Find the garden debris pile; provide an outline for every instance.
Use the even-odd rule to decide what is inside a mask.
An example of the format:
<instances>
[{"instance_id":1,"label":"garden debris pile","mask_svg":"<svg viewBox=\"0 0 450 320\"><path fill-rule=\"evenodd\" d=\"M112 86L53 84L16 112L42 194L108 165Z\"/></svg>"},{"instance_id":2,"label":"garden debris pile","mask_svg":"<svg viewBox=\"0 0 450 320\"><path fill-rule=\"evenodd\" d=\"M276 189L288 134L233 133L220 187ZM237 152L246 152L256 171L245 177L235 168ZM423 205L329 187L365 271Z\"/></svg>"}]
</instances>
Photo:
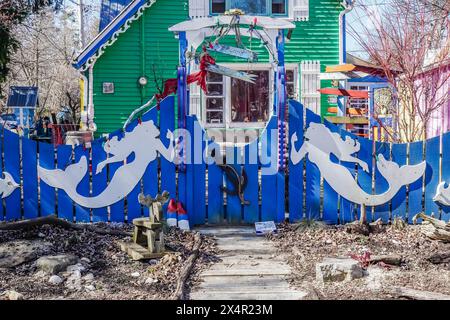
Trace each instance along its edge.
<instances>
[{"instance_id":1,"label":"garden debris pile","mask_svg":"<svg viewBox=\"0 0 450 320\"><path fill-rule=\"evenodd\" d=\"M70 230L57 226L44 225L27 230L13 231L0 231L0 264L4 263L0 268L0 299L13 299L19 297L23 299L168 299L175 290L180 271L191 253L194 241L194 233L182 231L171 227L165 235L166 245L169 253L162 258L141 262L131 260L129 256L120 250L118 241L132 241L129 237L105 235L86 230ZM198 271L204 268L215 259L216 248L213 238L202 235L202 243L199 256L187 285L189 286L197 280ZM53 274L53 265L49 268L48 263L59 263L54 260L70 260L75 255L77 262ZM124 224L105 224L99 223L95 226L127 231L131 232L132 227ZM24 253L23 261L9 259L8 251L19 252L21 249ZM37 249L31 253L21 248L30 243Z\"/></svg>"},{"instance_id":2,"label":"garden debris pile","mask_svg":"<svg viewBox=\"0 0 450 320\"><path fill-rule=\"evenodd\" d=\"M310 291L312 299L392 299L399 298L394 292L396 287L402 287L450 295L450 261L446 260L442 263L437 263L431 257L444 253L450 252L450 245L437 241L427 239L420 231L420 226L407 226L401 230L388 225L383 232L365 236L346 232L345 226L332 226L320 225L306 226L291 224L281 224L278 235L268 235L288 258L288 262L294 271L289 279L292 285ZM367 273L365 277L349 281L320 283L316 278L316 265L320 263L325 259L339 257L354 258L364 265ZM367 265L366 256L397 256L402 257L402 263L398 266L388 265L381 263Z\"/></svg>"}]
</instances>

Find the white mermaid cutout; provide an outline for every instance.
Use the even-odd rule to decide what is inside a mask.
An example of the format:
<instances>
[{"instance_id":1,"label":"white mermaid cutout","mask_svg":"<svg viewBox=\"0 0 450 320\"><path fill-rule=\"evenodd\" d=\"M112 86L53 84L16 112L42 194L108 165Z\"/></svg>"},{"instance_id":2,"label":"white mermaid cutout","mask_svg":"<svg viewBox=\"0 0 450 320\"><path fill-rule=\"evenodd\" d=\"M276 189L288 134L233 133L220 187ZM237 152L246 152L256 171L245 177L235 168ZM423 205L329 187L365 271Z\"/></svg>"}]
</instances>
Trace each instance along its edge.
<instances>
[{"instance_id":1,"label":"white mermaid cutout","mask_svg":"<svg viewBox=\"0 0 450 320\"><path fill-rule=\"evenodd\" d=\"M19 187L20 186L19 184L15 182L14 178L7 172L3 172L4 178L0 178L0 194L2 199L7 197L13 193L15 189Z\"/></svg>"},{"instance_id":2,"label":"white mermaid cutout","mask_svg":"<svg viewBox=\"0 0 450 320\"><path fill-rule=\"evenodd\" d=\"M351 156L360 150L360 143L349 137L343 140L339 134L331 132L325 125L317 123L311 123L305 134L305 141L298 152L294 146L298 139L297 135L294 133L291 138L292 148L291 155L291 159L294 165L298 163L308 154L308 160L317 165L323 177L334 190L345 199L357 204L371 206L376 206L387 203L397 194L401 187L412 183L416 181L424 175L426 167L426 161L416 165L405 165L401 167L396 163L391 161L386 160L382 154L378 154L377 167L383 177L387 180L389 187L387 191L381 194L372 195L367 193L359 186L354 177L348 169L341 165L332 161L329 155L334 154L340 161L357 163L367 172L369 171L367 163L353 156Z\"/></svg>"},{"instance_id":3,"label":"white mermaid cutout","mask_svg":"<svg viewBox=\"0 0 450 320\"><path fill-rule=\"evenodd\" d=\"M93 197L88 197L80 195L77 191L77 186L83 178L88 172L88 161L84 155L77 163L68 166L65 170L58 169L50 170L38 166L39 177L47 184L53 187L64 190L73 201L82 206L89 208L102 208L113 204L122 199L133 190L135 186L139 183L149 163L155 160L158 152L169 161L173 161L174 157L174 137L172 132L168 130L167 137L170 141L169 145L167 149L159 138L160 134L159 130L154 124L152 120L140 123L133 131L125 133L125 136L120 140L115 136L105 144L104 151L112 156L97 165L96 174L100 173L107 164L126 161L127 157L134 153L134 159L118 168L108 185L102 193Z\"/></svg>"}]
</instances>

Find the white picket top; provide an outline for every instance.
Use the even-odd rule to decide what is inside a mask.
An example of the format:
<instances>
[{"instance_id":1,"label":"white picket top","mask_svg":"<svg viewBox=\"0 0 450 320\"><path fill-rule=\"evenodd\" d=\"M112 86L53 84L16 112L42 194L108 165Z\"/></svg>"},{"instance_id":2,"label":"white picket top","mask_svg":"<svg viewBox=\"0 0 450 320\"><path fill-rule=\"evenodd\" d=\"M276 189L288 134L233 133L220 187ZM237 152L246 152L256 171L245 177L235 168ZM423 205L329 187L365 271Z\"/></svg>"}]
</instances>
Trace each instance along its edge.
<instances>
[{"instance_id":1,"label":"white picket top","mask_svg":"<svg viewBox=\"0 0 450 320\"><path fill-rule=\"evenodd\" d=\"M191 18L195 18L206 17L210 15L210 7L209 9L210 4L210 0L189 0L189 15Z\"/></svg>"},{"instance_id":2,"label":"white picket top","mask_svg":"<svg viewBox=\"0 0 450 320\"><path fill-rule=\"evenodd\" d=\"M295 21L304 21L309 20L309 0L293 0L293 17Z\"/></svg>"}]
</instances>

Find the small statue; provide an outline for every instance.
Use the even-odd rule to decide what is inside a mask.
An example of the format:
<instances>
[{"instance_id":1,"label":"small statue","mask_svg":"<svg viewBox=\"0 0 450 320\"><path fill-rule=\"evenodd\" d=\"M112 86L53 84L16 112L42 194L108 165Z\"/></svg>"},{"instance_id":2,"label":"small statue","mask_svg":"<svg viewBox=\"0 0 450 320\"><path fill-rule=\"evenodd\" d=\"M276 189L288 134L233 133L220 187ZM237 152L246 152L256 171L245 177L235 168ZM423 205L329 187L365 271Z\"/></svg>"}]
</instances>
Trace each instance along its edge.
<instances>
[{"instance_id":1,"label":"small statue","mask_svg":"<svg viewBox=\"0 0 450 320\"><path fill-rule=\"evenodd\" d=\"M164 191L161 195L157 194L156 198L152 198L150 195L146 196L143 193L139 194L139 195L138 199L140 204L149 208L150 212L150 217L152 222L157 223L161 222L163 218L163 214L162 205L168 201L170 196L169 192L168 191Z\"/></svg>"}]
</instances>

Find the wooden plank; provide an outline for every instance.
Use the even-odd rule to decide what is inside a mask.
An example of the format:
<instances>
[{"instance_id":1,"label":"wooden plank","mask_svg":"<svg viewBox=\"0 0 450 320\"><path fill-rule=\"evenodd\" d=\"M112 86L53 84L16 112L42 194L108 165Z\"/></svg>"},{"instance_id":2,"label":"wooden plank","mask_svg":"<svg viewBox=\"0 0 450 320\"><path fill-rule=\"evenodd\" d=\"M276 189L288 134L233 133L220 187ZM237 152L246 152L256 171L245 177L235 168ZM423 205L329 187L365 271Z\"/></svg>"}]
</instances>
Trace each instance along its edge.
<instances>
[{"instance_id":1,"label":"wooden plank","mask_svg":"<svg viewBox=\"0 0 450 320\"><path fill-rule=\"evenodd\" d=\"M223 185L223 173L221 169L214 162L213 164L208 164L208 223L213 224L219 224L223 223L224 219L224 212L223 193L221 188Z\"/></svg>"},{"instance_id":2,"label":"wooden plank","mask_svg":"<svg viewBox=\"0 0 450 320\"><path fill-rule=\"evenodd\" d=\"M164 145L167 146L169 145L169 139L167 139L166 134L169 131L174 132L175 126L175 118L174 97L172 96L165 99L161 102L160 109L160 138ZM176 190L176 168L174 163L168 160L163 157L160 157L161 169L161 190L169 191L171 198L177 198ZM164 210L164 213L166 213L168 204L167 203L163 206Z\"/></svg>"},{"instance_id":3,"label":"wooden plank","mask_svg":"<svg viewBox=\"0 0 450 320\"><path fill-rule=\"evenodd\" d=\"M358 138L360 145L360 150L358 153L357 157L361 160L365 161L368 166L369 172L364 171L360 165L357 165L358 179L358 184L365 192L369 194L373 194L372 185L372 176L374 168L373 165L373 141L368 139L362 138ZM373 219L372 214L372 207L366 207L367 218L369 222ZM361 206L358 206L358 220L360 217Z\"/></svg>"},{"instance_id":4,"label":"wooden plank","mask_svg":"<svg viewBox=\"0 0 450 320\"><path fill-rule=\"evenodd\" d=\"M277 216L276 214L277 210L276 196L277 190L277 169L276 156L274 156L274 162L272 161L272 152L278 152L277 147L279 143L275 143L275 149L271 150L272 138L275 142L277 137L271 137L277 129L277 117L273 115L260 139L261 143L261 152L263 157L261 166L262 170L261 185L261 196L262 200L261 207L261 221L275 221Z\"/></svg>"},{"instance_id":5,"label":"wooden plank","mask_svg":"<svg viewBox=\"0 0 450 320\"><path fill-rule=\"evenodd\" d=\"M447 187L450 183L450 132L447 133L442 136L442 176L441 174L442 180L440 181L443 181L447 183ZM450 221L450 206L442 206L442 212L441 219L447 222Z\"/></svg>"},{"instance_id":6,"label":"wooden plank","mask_svg":"<svg viewBox=\"0 0 450 320\"><path fill-rule=\"evenodd\" d=\"M351 64L342 64L340 65L328 66L326 67L326 71L327 73L342 72L350 72L352 71L357 67Z\"/></svg>"},{"instance_id":7,"label":"wooden plank","mask_svg":"<svg viewBox=\"0 0 450 320\"><path fill-rule=\"evenodd\" d=\"M357 205L347 200L342 197L339 197L339 215L340 223L347 223L352 222L357 219L358 209ZM357 165L351 162L343 162L343 161L339 163L344 167L348 169L356 179ZM358 140L358 137L351 133L341 129L340 133L341 139L345 140L347 136L354 140Z\"/></svg>"},{"instance_id":8,"label":"wooden plank","mask_svg":"<svg viewBox=\"0 0 450 320\"><path fill-rule=\"evenodd\" d=\"M207 214L206 205L206 164L204 160L203 153L205 149L206 142L204 140L205 133L200 123L195 116L193 119L194 132L193 141L193 146L194 144L193 153L194 157L190 158L194 160L193 169L193 183L194 185L193 200L195 208L191 214L191 223L194 225L205 224Z\"/></svg>"},{"instance_id":9,"label":"wooden plank","mask_svg":"<svg viewBox=\"0 0 450 320\"><path fill-rule=\"evenodd\" d=\"M388 222L390 218L390 201L388 203L375 207L374 212L374 219L376 220L380 218L385 222ZM375 194L381 194L387 191L389 187L389 185L385 178L382 176L378 169L377 169L375 173ZM383 142L376 142L375 147L375 154L376 160L381 153L384 156L386 160L390 160L390 144Z\"/></svg>"},{"instance_id":10,"label":"wooden plank","mask_svg":"<svg viewBox=\"0 0 450 320\"><path fill-rule=\"evenodd\" d=\"M106 188L108 179L107 174L107 168L105 167L100 173L96 174L98 164L102 162L107 159L107 155L104 150L102 141L96 141L92 143L92 195L93 197L97 196L103 192ZM108 222L108 210L107 206L102 208L97 208L92 210L92 218L93 222Z\"/></svg>"},{"instance_id":11,"label":"wooden plank","mask_svg":"<svg viewBox=\"0 0 450 320\"><path fill-rule=\"evenodd\" d=\"M369 122L367 118L368 117L362 117L354 116L356 117L342 116L329 116L325 117L325 119L332 123L337 124L352 124L367 125Z\"/></svg>"},{"instance_id":12,"label":"wooden plank","mask_svg":"<svg viewBox=\"0 0 450 320\"><path fill-rule=\"evenodd\" d=\"M65 219L72 222L74 221L74 208L72 200L63 189L58 189L58 218ZM61 145L57 147L57 168L61 170L65 170L68 165L72 164L72 155L73 151L72 146L68 145Z\"/></svg>"},{"instance_id":13,"label":"wooden plank","mask_svg":"<svg viewBox=\"0 0 450 320\"><path fill-rule=\"evenodd\" d=\"M440 136L429 139L426 142L426 156L427 166L425 174L425 214L430 215L434 213L435 217L439 219L439 206L432 200L436 194L437 187L439 183L440 163Z\"/></svg>"},{"instance_id":14,"label":"wooden plank","mask_svg":"<svg viewBox=\"0 0 450 320\"><path fill-rule=\"evenodd\" d=\"M311 162L307 156L306 165L306 219L316 220L320 218L320 204L321 182L321 175L319 170L316 165ZM311 111L307 109L306 112L306 127L308 128L311 123L321 123L321 118L317 115Z\"/></svg>"},{"instance_id":15,"label":"wooden plank","mask_svg":"<svg viewBox=\"0 0 450 320\"><path fill-rule=\"evenodd\" d=\"M303 218L303 194L304 190L303 179L304 159L297 164L293 164L290 155L289 157L289 221L292 223L299 221ZM293 147L298 151L303 142L304 127L303 120L304 109L303 105L296 101L290 100L289 103L289 156ZM295 146L291 144L291 140L290 140L294 133L297 133L298 141Z\"/></svg>"},{"instance_id":16,"label":"wooden plank","mask_svg":"<svg viewBox=\"0 0 450 320\"><path fill-rule=\"evenodd\" d=\"M138 200L138 197L141 192L141 177L130 177L130 179L133 179L139 182L136 185L126 197L127 213L127 221L132 223L133 219L142 217L142 207ZM126 132L132 132L136 127L140 125L137 119L129 124L126 129ZM127 157L126 163L130 163L134 160L135 154L133 153Z\"/></svg>"},{"instance_id":17,"label":"wooden plank","mask_svg":"<svg viewBox=\"0 0 450 320\"><path fill-rule=\"evenodd\" d=\"M194 201L194 164L194 141L195 137L194 132L194 123L195 119L191 116L187 116L186 121L186 128L189 133L187 140L186 160L185 169L186 181L185 190L186 198L185 202L190 224L193 227L193 217L197 208Z\"/></svg>"},{"instance_id":18,"label":"wooden plank","mask_svg":"<svg viewBox=\"0 0 450 320\"><path fill-rule=\"evenodd\" d=\"M143 193L146 195L150 195L154 198L159 193L158 188L159 181L158 172L158 166L159 162L157 158L147 166L146 170L142 179L143 185ZM142 116L142 121L148 121L152 120L157 125L157 108L153 107L147 112ZM149 217L149 208L145 207L144 206L143 211L144 216Z\"/></svg>"},{"instance_id":19,"label":"wooden plank","mask_svg":"<svg viewBox=\"0 0 450 320\"><path fill-rule=\"evenodd\" d=\"M423 179L419 179L419 180L409 185L408 202L408 218L411 223L413 216L419 213L423 212L423 205L422 196L423 194L422 189L423 183ZM410 143L409 156L409 164L413 165L421 163L423 160L423 141L418 142Z\"/></svg>"},{"instance_id":20,"label":"wooden plank","mask_svg":"<svg viewBox=\"0 0 450 320\"><path fill-rule=\"evenodd\" d=\"M227 194L227 213L226 211L227 220L229 224L240 224L242 217L242 207L240 199L238 195L233 195ZM226 152L227 164L229 164L235 169L239 176L242 176L242 167L239 163L243 161L238 160L241 155L241 148L233 147L229 147L231 148L226 148ZM235 187L227 177L225 174L225 184L227 189L231 191L236 191Z\"/></svg>"},{"instance_id":21,"label":"wooden plank","mask_svg":"<svg viewBox=\"0 0 450 320\"><path fill-rule=\"evenodd\" d=\"M259 198L258 159L257 155L258 153L258 139L255 139L254 141L246 145L245 149L244 162L244 169L247 175L248 183L246 188L244 191L244 199L250 202L249 205L244 205L244 223L252 223L260 221L259 212Z\"/></svg>"},{"instance_id":22,"label":"wooden plank","mask_svg":"<svg viewBox=\"0 0 450 320\"><path fill-rule=\"evenodd\" d=\"M326 180L324 180L323 185L323 216L322 218L325 223L330 224L338 224L338 210L339 196L335 190L330 186ZM333 124L325 120L324 124L330 131L334 132L339 133L339 128ZM333 155L330 156L333 157Z\"/></svg>"},{"instance_id":23,"label":"wooden plank","mask_svg":"<svg viewBox=\"0 0 450 320\"><path fill-rule=\"evenodd\" d=\"M56 193L55 188L48 185L42 180L39 181L40 195L40 216L46 216L55 214L55 209ZM50 170L55 168L55 150L53 144L42 142L38 142L39 156L39 165L44 168Z\"/></svg>"},{"instance_id":24,"label":"wooden plank","mask_svg":"<svg viewBox=\"0 0 450 320\"><path fill-rule=\"evenodd\" d=\"M20 173L20 160L19 137L17 134L5 129L4 132L4 166L5 172L9 173L17 184L21 184ZM21 188L19 187L14 190L9 196L5 198L6 212L6 220L9 221L17 220L21 218Z\"/></svg>"},{"instance_id":25,"label":"wooden plank","mask_svg":"<svg viewBox=\"0 0 450 320\"><path fill-rule=\"evenodd\" d=\"M391 204L392 210L392 218L401 217L399 218L405 219L407 215L406 208L406 187L402 187L392 200ZM392 160L400 166L407 165L407 144L392 144Z\"/></svg>"},{"instance_id":26,"label":"wooden plank","mask_svg":"<svg viewBox=\"0 0 450 320\"><path fill-rule=\"evenodd\" d=\"M122 199L109 206L110 220L112 222L125 222L125 203L124 199ZM122 162L118 162L112 163L107 165L108 169L107 168L108 176L108 182L111 181L115 173L120 167L124 165L124 161L120 161ZM119 129L109 135L108 139L110 140L114 137L118 137L120 141L124 136L124 132L120 129Z\"/></svg>"},{"instance_id":27,"label":"wooden plank","mask_svg":"<svg viewBox=\"0 0 450 320\"><path fill-rule=\"evenodd\" d=\"M239 48L226 45L222 45L217 43L215 44L210 44L212 45L206 47L208 51L216 52L248 60L250 62L257 62L258 60L258 56L256 52L246 49Z\"/></svg>"},{"instance_id":28,"label":"wooden plank","mask_svg":"<svg viewBox=\"0 0 450 320\"><path fill-rule=\"evenodd\" d=\"M90 209L82 206L76 203L75 204L75 214L76 222L83 222L85 223L90 222ZM88 171L77 186L77 191L80 195L88 197L90 196L89 169ZM80 145L74 148L74 162L77 163L82 157L86 157L88 163L90 163L90 150L83 145ZM90 168L89 164L88 168Z\"/></svg>"},{"instance_id":29,"label":"wooden plank","mask_svg":"<svg viewBox=\"0 0 450 320\"><path fill-rule=\"evenodd\" d=\"M23 164L22 168L23 172L23 195L24 217L26 219L31 219L39 217L38 199L37 156L37 142L27 138L22 138L22 158Z\"/></svg>"}]
</instances>

